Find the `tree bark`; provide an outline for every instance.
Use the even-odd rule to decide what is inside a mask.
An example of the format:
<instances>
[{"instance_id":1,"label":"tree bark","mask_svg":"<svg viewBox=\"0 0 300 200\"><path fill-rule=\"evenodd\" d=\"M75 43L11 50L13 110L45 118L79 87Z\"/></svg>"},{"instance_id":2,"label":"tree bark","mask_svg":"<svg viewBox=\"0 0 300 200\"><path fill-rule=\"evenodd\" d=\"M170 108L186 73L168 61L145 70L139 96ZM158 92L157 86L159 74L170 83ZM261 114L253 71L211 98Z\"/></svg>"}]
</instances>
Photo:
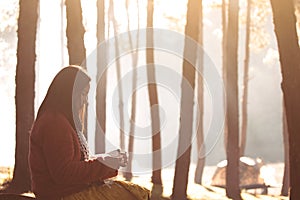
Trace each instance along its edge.
<instances>
[{"instance_id":1,"label":"tree bark","mask_svg":"<svg viewBox=\"0 0 300 200\"><path fill-rule=\"evenodd\" d=\"M67 41L67 45L69 56L69 64L72 65L80 65L84 67L86 67L86 62L85 64L86 56L86 52L84 44L84 37L85 31L84 27L82 23L82 14L81 1L79 0L66 0L65 2L66 6L67 28L66 26Z\"/></svg>"},{"instance_id":2,"label":"tree bark","mask_svg":"<svg viewBox=\"0 0 300 200\"><path fill-rule=\"evenodd\" d=\"M173 185L172 199L177 200L183 200L187 199L187 190L189 167L190 163L191 147L191 143L193 120L193 106L195 82L195 69L192 63L196 63L197 46L189 45L185 42L184 53L184 57L186 59L188 53L195 53L194 59L189 62L184 58L183 64L183 73L181 89L181 99L180 118L179 139L179 143L178 147L176 164L175 169L175 173ZM185 29L185 35L191 38L195 41L198 41L199 22L200 0L189 0L187 7L187 21ZM190 89L185 88L184 83L188 82Z\"/></svg>"},{"instance_id":3,"label":"tree bark","mask_svg":"<svg viewBox=\"0 0 300 200\"><path fill-rule=\"evenodd\" d=\"M282 186L281 191L281 195L284 196L288 196L290 183L289 162L289 151L288 132L288 128L286 116L285 106L283 100L283 111L282 115L283 133L284 151L284 172Z\"/></svg>"},{"instance_id":4,"label":"tree bark","mask_svg":"<svg viewBox=\"0 0 300 200\"><path fill-rule=\"evenodd\" d=\"M197 118L196 122L198 122L197 127L196 125L197 137L198 157L197 162L194 180L195 183L202 184L202 177L205 165L205 150L204 135L203 131L204 131L203 121L204 109L204 94L203 79L202 74L203 76L203 60L204 56L203 55L203 51L200 51L199 54L198 61L199 67L199 71L197 74L197 97L198 107L199 109L197 113ZM202 0L198 0L200 1L199 20L199 28L198 33L199 31L198 41L199 45L203 48L203 17Z\"/></svg>"},{"instance_id":5,"label":"tree bark","mask_svg":"<svg viewBox=\"0 0 300 200\"><path fill-rule=\"evenodd\" d=\"M223 68L222 72L223 82L226 89L226 72L227 56L226 52L227 36L227 9L226 0L222 0L222 30L223 34L222 41L222 68ZM224 119L224 142L225 152L227 148L228 129L227 117L225 114ZM226 107L226 96L225 94L223 98L224 106L224 111Z\"/></svg>"},{"instance_id":6,"label":"tree bark","mask_svg":"<svg viewBox=\"0 0 300 200\"><path fill-rule=\"evenodd\" d=\"M278 47L279 52L282 76L282 81L281 85L283 92L289 136L289 151L290 173L290 199L300 199L300 143L299 145L300 137L300 125L299 121L300 117L300 95L299 91L300 85L300 51L298 42L298 38L296 30L296 21L293 0L279 1L281 0L271 0L271 2L273 13L273 18Z\"/></svg>"},{"instance_id":7,"label":"tree bark","mask_svg":"<svg viewBox=\"0 0 300 200\"><path fill-rule=\"evenodd\" d=\"M238 56L237 52L238 48L238 22L239 0L229 0L228 16L227 37L227 46L226 44L227 60L226 81L227 103L227 117L228 129L227 152L226 150L228 165L227 163L226 176L226 193L228 197L236 200L241 199L240 193L239 182L239 127L238 104Z\"/></svg>"},{"instance_id":8,"label":"tree bark","mask_svg":"<svg viewBox=\"0 0 300 200\"><path fill-rule=\"evenodd\" d=\"M97 40L98 44L97 49L97 70L96 103L96 117L95 140L95 153L105 153L105 143L106 121L106 101L107 79L106 60L106 46L104 42L105 38L105 2L102 0L97 0Z\"/></svg>"},{"instance_id":9,"label":"tree bark","mask_svg":"<svg viewBox=\"0 0 300 200\"><path fill-rule=\"evenodd\" d=\"M119 52L119 43L117 35L118 35L118 28L116 18L115 20L114 4L113 0L110 0L109 11L110 19L113 25L114 30L115 42L115 58L117 77L117 81L119 84L119 82L121 79L121 67L119 57L120 53ZM124 124L124 115L123 96L123 89L122 85L118 84L118 89L119 97L119 114L120 120L119 124L120 134L120 147L121 149L125 149L125 143Z\"/></svg>"},{"instance_id":10,"label":"tree bark","mask_svg":"<svg viewBox=\"0 0 300 200\"><path fill-rule=\"evenodd\" d=\"M253 0L247 0L247 9L246 26L246 30L245 49L244 70L243 84L244 88L243 89L242 108L242 115L241 134L240 152L240 156L244 156L245 152L247 137L248 116L248 91L249 71L250 49L249 45L250 41L250 36L251 16L251 1Z\"/></svg>"},{"instance_id":11,"label":"tree bark","mask_svg":"<svg viewBox=\"0 0 300 200\"><path fill-rule=\"evenodd\" d=\"M130 29L130 17L128 8L129 4L129 0L126 0L126 4L127 22L127 28L130 47L130 49L134 51L131 53L133 70L132 86L132 90L133 92L131 105L130 132L129 138L128 149L129 154L127 168L125 175L126 180L131 180L133 175L132 174L132 161L133 157L132 155L134 148L134 138L135 132L136 112L136 94L135 90L137 86L137 70L138 54L137 50L139 45L139 32L138 32L136 40L136 46L134 49ZM138 18L137 22L138 26L137 31L140 27L139 22L139 7L138 0L136 1L138 13Z\"/></svg>"},{"instance_id":12,"label":"tree bark","mask_svg":"<svg viewBox=\"0 0 300 200\"><path fill-rule=\"evenodd\" d=\"M152 169L153 167L152 176L152 183L160 185L162 184L161 175L161 140L160 123L159 106L156 82L155 71L154 50L151 48L147 48L146 51L147 74L148 84L148 91L150 107L151 120L152 132L152 150L153 154L152 158ZM148 0L147 13L147 27L152 29L153 25L153 20L154 4L153 0ZM147 31L147 39L146 44L147 42L147 47L153 46L153 32Z\"/></svg>"},{"instance_id":13,"label":"tree bark","mask_svg":"<svg viewBox=\"0 0 300 200\"><path fill-rule=\"evenodd\" d=\"M28 159L29 149L29 135L34 119L35 78L36 44L36 36L38 13L38 8L39 0L20 0L19 4L20 6L18 25L17 61L15 82L16 81L15 99L16 111L16 140L14 173L12 181L9 186L4 192L13 193L21 193L28 192L31 188L31 183Z\"/></svg>"},{"instance_id":14,"label":"tree bark","mask_svg":"<svg viewBox=\"0 0 300 200\"><path fill-rule=\"evenodd\" d=\"M67 25L66 29L67 41L67 45L69 56L69 65L79 65L86 69L86 52L84 44L84 39L85 29L82 23L82 12L81 1L79 0L65 0L66 8ZM83 119L84 123L83 133L86 138L88 138L87 131L87 129L88 109L86 105L84 109L85 110Z\"/></svg>"}]
</instances>

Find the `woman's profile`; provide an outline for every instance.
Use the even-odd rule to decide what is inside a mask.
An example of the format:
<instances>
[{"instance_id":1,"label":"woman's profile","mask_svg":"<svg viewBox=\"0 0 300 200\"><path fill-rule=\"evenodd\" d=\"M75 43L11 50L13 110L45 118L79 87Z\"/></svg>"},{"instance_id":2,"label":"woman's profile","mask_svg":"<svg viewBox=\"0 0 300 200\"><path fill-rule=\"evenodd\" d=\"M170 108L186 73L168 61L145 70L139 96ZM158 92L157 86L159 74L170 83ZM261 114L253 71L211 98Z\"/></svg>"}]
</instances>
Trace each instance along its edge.
<instances>
[{"instance_id":1,"label":"woman's profile","mask_svg":"<svg viewBox=\"0 0 300 200\"><path fill-rule=\"evenodd\" d=\"M29 160L32 183L32 190L38 199L54 200L58 199L62 200L105 199L149 199L149 191L146 189L137 185L120 181L105 181L108 179L117 176L119 167L126 162L127 157L112 156L91 158L89 154L87 142L82 132L84 128L83 123L83 118L90 82L90 78L84 70L78 66L69 66L62 69L54 78L40 107L30 135L30 143Z\"/></svg>"}]
</instances>

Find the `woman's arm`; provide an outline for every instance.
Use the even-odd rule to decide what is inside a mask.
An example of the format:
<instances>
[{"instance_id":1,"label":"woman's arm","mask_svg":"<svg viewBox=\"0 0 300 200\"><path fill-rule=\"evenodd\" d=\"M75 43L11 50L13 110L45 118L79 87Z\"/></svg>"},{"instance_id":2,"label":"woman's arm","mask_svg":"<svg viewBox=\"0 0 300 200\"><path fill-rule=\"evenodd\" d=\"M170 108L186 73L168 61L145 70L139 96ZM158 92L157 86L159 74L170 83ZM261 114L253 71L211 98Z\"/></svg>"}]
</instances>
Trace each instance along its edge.
<instances>
[{"instance_id":1,"label":"woman's arm","mask_svg":"<svg viewBox=\"0 0 300 200\"><path fill-rule=\"evenodd\" d=\"M43 131L43 153L50 173L53 179L56 183L63 184L71 184L84 183L88 184L94 182L98 180L103 180L117 175L117 170L109 167L103 163L96 160L84 161L80 161L80 147L77 148L78 142L74 135L74 131L67 120L62 115L53 119L49 120Z\"/></svg>"}]
</instances>

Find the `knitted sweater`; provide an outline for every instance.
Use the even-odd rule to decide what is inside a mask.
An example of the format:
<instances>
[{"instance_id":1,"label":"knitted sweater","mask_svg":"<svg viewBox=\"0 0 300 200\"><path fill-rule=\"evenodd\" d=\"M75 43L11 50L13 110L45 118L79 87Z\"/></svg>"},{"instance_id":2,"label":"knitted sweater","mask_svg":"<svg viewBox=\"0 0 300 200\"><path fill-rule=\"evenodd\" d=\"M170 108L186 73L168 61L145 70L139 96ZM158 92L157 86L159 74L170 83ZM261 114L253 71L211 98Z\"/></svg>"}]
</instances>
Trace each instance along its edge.
<instances>
[{"instance_id":1,"label":"knitted sweater","mask_svg":"<svg viewBox=\"0 0 300 200\"><path fill-rule=\"evenodd\" d=\"M38 199L60 199L60 198L83 190L94 183L103 182L103 180L117 175L117 171L106 166L97 160L82 161L79 141L75 131L67 120L63 115L53 111L54 112L45 112L35 123L31 132L30 139L29 161L32 183L32 190Z\"/></svg>"}]
</instances>

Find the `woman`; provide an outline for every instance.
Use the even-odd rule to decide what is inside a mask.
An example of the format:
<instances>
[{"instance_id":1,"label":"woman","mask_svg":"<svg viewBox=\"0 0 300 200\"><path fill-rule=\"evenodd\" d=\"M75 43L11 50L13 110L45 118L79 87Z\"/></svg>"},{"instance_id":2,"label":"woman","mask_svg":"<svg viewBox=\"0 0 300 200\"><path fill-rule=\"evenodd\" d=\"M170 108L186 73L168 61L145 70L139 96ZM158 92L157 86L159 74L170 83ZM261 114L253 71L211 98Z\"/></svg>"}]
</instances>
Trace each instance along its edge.
<instances>
[{"instance_id":1,"label":"woman","mask_svg":"<svg viewBox=\"0 0 300 200\"><path fill-rule=\"evenodd\" d=\"M54 78L40 107L30 135L30 146L29 159L32 183L32 189L37 198L42 199L50 200L62 199L66 200L79 199L148 199L149 194L148 190L133 184L117 181L104 181L109 178L116 177L120 164L120 158L112 157L99 158L90 159L88 150L87 143L82 133L84 127L82 124L87 96L89 89L90 78L79 66L68 66L60 71Z\"/></svg>"}]
</instances>

